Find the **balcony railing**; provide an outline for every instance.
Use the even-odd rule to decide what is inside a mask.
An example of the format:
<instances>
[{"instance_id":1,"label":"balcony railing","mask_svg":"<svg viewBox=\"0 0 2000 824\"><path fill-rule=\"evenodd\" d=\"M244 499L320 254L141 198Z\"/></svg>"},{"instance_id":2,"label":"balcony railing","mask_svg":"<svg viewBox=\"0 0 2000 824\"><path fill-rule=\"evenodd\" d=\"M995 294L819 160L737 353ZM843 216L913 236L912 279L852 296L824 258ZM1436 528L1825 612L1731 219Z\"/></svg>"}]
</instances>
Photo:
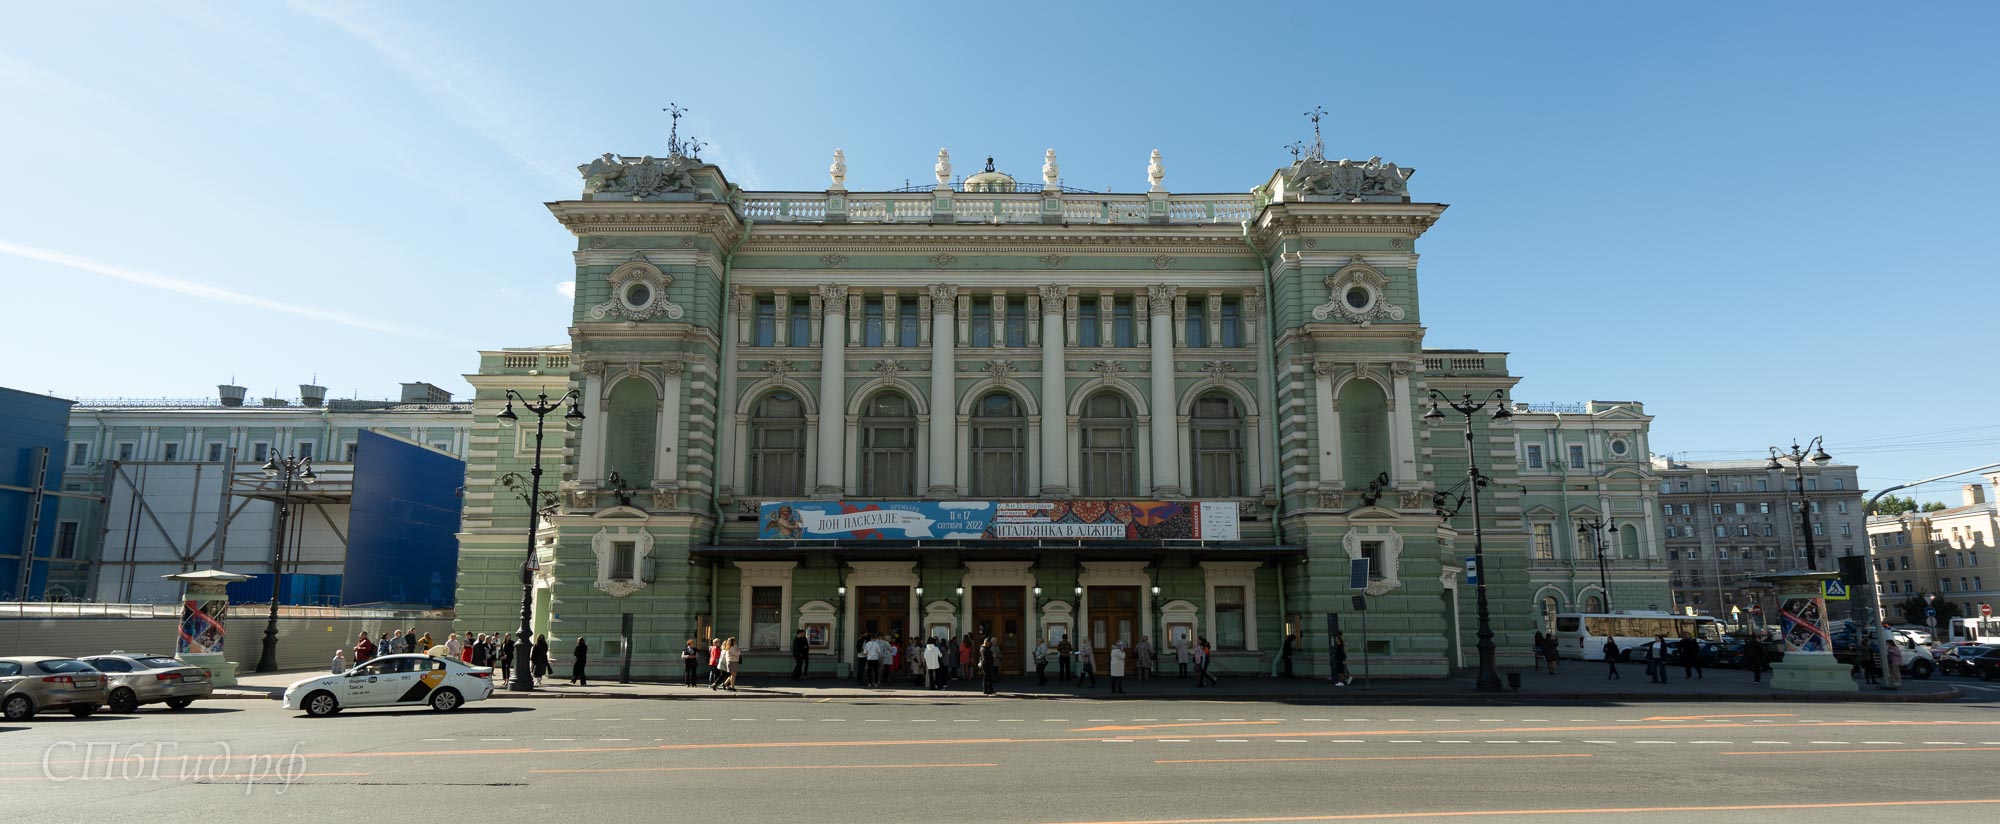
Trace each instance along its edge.
<instances>
[{"instance_id":1,"label":"balcony railing","mask_svg":"<svg viewBox=\"0 0 2000 824\"><path fill-rule=\"evenodd\" d=\"M1039 188L1027 193L973 192L953 193L951 212L936 212L933 191L852 193L843 196L843 212L826 192L750 193L741 201L738 211L742 217L762 223L825 223L832 219L855 223L926 223L943 218L955 223L1003 224L1036 224L1048 216L1064 223L1105 224L1140 224L1158 222L1181 224L1217 224L1241 222L1253 218L1256 204L1250 195L1169 195L1164 213L1154 212L1153 201L1143 194L1064 193L1059 200L1059 212L1049 212Z\"/></svg>"}]
</instances>

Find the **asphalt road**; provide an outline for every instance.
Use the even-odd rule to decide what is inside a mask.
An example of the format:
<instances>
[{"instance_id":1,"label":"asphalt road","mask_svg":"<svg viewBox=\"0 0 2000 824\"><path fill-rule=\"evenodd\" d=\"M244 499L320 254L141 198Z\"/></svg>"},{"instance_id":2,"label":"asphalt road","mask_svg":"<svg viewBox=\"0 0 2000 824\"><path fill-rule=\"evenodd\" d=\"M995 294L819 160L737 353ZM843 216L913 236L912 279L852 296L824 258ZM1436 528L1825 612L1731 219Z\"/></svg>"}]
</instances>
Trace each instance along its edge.
<instances>
[{"instance_id":1,"label":"asphalt road","mask_svg":"<svg viewBox=\"0 0 2000 824\"><path fill-rule=\"evenodd\" d=\"M1178 822L1498 819L1502 820L1681 821L1698 814L1730 821L1906 820L1911 816L1992 817L2000 810L2000 702L1973 700L1944 704L1774 703L1328 705L1265 702L885 699L874 700L661 700L500 699L447 715L424 710L352 710L330 719L308 719L262 701L219 701L182 712L148 709L132 716L48 717L0 728L0 783L14 820L180 821L325 820L335 813L371 821L500 814L534 822L570 819L765 822Z\"/></svg>"}]
</instances>

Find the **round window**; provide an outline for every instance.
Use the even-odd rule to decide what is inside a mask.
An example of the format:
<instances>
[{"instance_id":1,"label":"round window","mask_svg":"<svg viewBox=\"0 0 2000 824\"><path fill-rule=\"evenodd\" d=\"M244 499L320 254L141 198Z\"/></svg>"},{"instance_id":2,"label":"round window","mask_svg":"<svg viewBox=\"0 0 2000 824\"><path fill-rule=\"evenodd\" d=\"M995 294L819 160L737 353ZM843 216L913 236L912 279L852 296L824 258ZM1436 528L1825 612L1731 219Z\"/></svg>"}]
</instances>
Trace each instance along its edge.
<instances>
[{"instance_id":1,"label":"round window","mask_svg":"<svg viewBox=\"0 0 2000 824\"><path fill-rule=\"evenodd\" d=\"M651 286L643 282L636 282L627 286L624 293L624 301L630 308L643 308L651 302L653 294Z\"/></svg>"},{"instance_id":2,"label":"round window","mask_svg":"<svg viewBox=\"0 0 2000 824\"><path fill-rule=\"evenodd\" d=\"M1613 439L1610 444L1610 448L1613 454L1622 456L1626 454L1629 448L1627 442L1622 439Z\"/></svg>"},{"instance_id":3,"label":"round window","mask_svg":"<svg viewBox=\"0 0 2000 824\"><path fill-rule=\"evenodd\" d=\"M1366 309L1373 301L1373 293L1365 287L1359 285L1349 286L1345 294L1345 299L1349 306L1356 310Z\"/></svg>"}]
</instances>

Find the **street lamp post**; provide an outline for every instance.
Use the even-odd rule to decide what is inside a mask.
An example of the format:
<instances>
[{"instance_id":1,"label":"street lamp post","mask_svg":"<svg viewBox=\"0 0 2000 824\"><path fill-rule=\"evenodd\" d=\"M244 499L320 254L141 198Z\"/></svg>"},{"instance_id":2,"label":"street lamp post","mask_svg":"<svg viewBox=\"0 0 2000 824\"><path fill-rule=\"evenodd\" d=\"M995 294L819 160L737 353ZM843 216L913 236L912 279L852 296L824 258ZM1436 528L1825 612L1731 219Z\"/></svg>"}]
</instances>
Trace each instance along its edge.
<instances>
[{"instance_id":1,"label":"street lamp post","mask_svg":"<svg viewBox=\"0 0 2000 824\"><path fill-rule=\"evenodd\" d=\"M1775 446L1769 447L1770 459L1766 466L1766 470L1785 471L1788 462L1795 480L1799 514L1799 528L1804 537L1808 570L1817 570L1816 550L1810 525L1809 503L1805 494L1803 466L1807 462L1823 467L1833 460L1823 449L1823 437L1814 437L1803 451L1795 440L1789 452L1782 452Z\"/></svg>"},{"instance_id":2,"label":"street lamp post","mask_svg":"<svg viewBox=\"0 0 2000 824\"><path fill-rule=\"evenodd\" d=\"M1591 538L1594 547L1600 574L1600 589L1602 601L1602 611L1611 612L1609 596L1607 566L1607 559L1603 543L1603 531L1609 526L1600 518L1590 518L1578 521L1577 526L1579 536L1587 536Z\"/></svg>"},{"instance_id":3,"label":"street lamp post","mask_svg":"<svg viewBox=\"0 0 2000 824\"><path fill-rule=\"evenodd\" d=\"M526 535L526 554L521 567L522 598L518 634L515 649L514 676L508 688L513 691L533 691L534 683L531 671L533 575L538 567L536 541L541 511L539 485L543 470L541 460L546 416L567 401L570 407L563 418L566 425L575 428L585 419L575 403L579 392L572 390L551 402L546 393L538 393L536 400L530 401L515 390L510 389L505 392L508 406L496 417L502 428L512 428L519 420L512 408L517 399L536 419Z\"/></svg>"},{"instance_id":4,"label":"street lamp post","mask_svg":"<svg viewBox=\"0 0 2000 824\"><path fill-rule=\"evenodd\" d=\"M294 482L308 486L317 480L309 457L280 456L272 455L262 469L267 477L279 480L281 494L276 521L276 535L273 542L272 565L272 590L266 627L263 635L260 655L254 671L258 673L277 672L278 616L286 536L288 532L289 498Z\"/></svg>"},{"instance_id":5,"label":"street lamp post","mask_svg":"<svg viewBox=\"0 0 2000 824\"><path fill-rule=\"evenodd\" d=\"M1487 589L1490 578L1484 566L1483 531L1478 491L1491 480L1478 469L1472 423L1474 415L1490 405L1496 407L1490 417L1494 424L1511 423L1511 413L1501 401L1504 393L1495 389L1488 398L1475 402L1469 392L1464 394L1457 402L1433 389L1429 393L1432 398L1431 410L1422 417L1432 425L1443 423L1445 416L1437 404L1443 402L1464 417L1464 438L1467 449L1467 491L1472 503L1476 584L1477 649L1479 664L1475 685L1477 690L1497 692L1502 690L1501 680L1498 674L1494 636L1490 621Z\"/></svg>"}]
</instances>

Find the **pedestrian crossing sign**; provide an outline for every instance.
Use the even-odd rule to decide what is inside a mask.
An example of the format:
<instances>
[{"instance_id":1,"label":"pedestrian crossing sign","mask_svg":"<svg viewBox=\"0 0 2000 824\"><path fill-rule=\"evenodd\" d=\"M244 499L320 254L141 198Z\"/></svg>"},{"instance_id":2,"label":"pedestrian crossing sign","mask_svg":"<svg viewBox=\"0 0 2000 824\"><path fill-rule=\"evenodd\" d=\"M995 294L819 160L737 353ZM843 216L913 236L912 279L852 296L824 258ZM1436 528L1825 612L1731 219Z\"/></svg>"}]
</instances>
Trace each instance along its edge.
<instances>
[{"instance_id":1,"label":"pedestrian crossing sign","mask_svg":"<svg viewBox=\"0 0 2000 824\"><path fill-rule=\"evenodd\" d=\"M1837 579L1823 580L1822 597L1826 600L1850 600L1850 590L1847 584Z\"/></svg>"}]
</instances>

